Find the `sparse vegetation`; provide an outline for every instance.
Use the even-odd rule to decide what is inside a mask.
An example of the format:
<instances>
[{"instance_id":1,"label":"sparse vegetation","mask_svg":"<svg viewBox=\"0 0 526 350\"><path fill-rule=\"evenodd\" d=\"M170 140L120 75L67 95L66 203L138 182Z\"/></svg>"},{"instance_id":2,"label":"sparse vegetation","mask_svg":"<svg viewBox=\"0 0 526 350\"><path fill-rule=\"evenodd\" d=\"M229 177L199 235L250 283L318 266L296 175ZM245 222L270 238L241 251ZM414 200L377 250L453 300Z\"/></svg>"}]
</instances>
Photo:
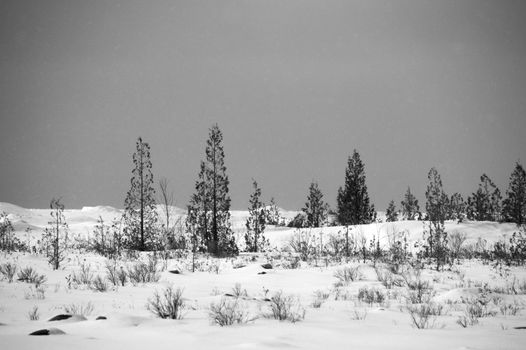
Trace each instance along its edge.
<instances>
[{"instance_id":1,"label":"sparse vegetation","mask_svg":"<svg viewBox=\"0 0 526 350\"><path fill-rule=\"evenodd\" d=\"M28 313L28 319L32 321L36 321L39 320L40 316L38 306L34 306Z\"/></svg>"},{"instance_id":2,"label":"sparse vegetation","mask_svg":"<svg viewBox=\"0 0 526 350\"><path fill-rule=\"evenodd\" d=\"M10 283L12 283L15 275L18 268L17 264L12 262L5 262L7 263L0 264L0 274Z\"/></svg>"},{"instance_id":3,"label":"sparse vegetation","mask_svg":"<svg viewBox=\"0 0 526 350\"><path fill-rule=\"evenodd\" d=\"M234 325L235 324L243 324L248 322L248 313L246 310L246 306L242 304L239 298L233 298L222 297L218 303L211 303L209 309L209 317L212 323L221 326L221 327Z\"/></svg>"},{"instance_id":4,"label":"sparse vegetation","mask_svg":"<svg viewBox=\"0 0 526 350\"><path fill-rule=\"evenodd\" d=\"M184 318L184 311L186 306L185 301L183 298L183 293L184 289L180 288L175 288L171 286L165 288L161 295L158 291L155 291L153 298L149 299L147 305L147 309L153 313L160 318L167 319L167 318L176 320Z\"/></svg>"},{"instance_id":5,"label":"sparse vegetation","mask_svg":"<svg viewBox=\"0 0 526 350\"><path fill-rule=\"evenodd\" d=\"M39 287L41 284L45 283L47 279L45 275L40 275L31 267L29 266L19 271L17 277L19 281L35 284L35 287Z\"/></svg>"},{"instance_id":6,"label":"sparse vegetation","mask_svg":"<svg viewBox=\"0 0 526 350\"><path fill-rule=\"evenodd\" d=\"M361 274L359 266L346 266L335 271L334 275L338 280L337 284L342 286L347 285L351 282L357 281L363 278L363 275Z\"/></svg>"},{"instance_id":7,"label":"sparse vegetation","mask_svg":"<svg viewBox=\"0 0 526 350\"><path fill-rule=\"evenodd\" d=\"M301 305L299 301L295 296L291 295L287 295L280 291L274 294L270 299L268 306L269 306L270 312L263 315L267 318L271 318L282 321L287 321L295 323L304 319L305 317L305 310Z\"/></svg>"},{"instance_id":8,"label":"sparse vegetation","mask_svg":"<svg viewBox=\"0 0 526 350\"><path fill-rule=\"evenodd\" d=\"M87 303L76 303L78 304L73 303L66 305L63 306L65 313L73 315L77 315L85 317L89 316L93 311L94 310L94 306L92 302L88 301Z\"/></svg>"}]
</instances>

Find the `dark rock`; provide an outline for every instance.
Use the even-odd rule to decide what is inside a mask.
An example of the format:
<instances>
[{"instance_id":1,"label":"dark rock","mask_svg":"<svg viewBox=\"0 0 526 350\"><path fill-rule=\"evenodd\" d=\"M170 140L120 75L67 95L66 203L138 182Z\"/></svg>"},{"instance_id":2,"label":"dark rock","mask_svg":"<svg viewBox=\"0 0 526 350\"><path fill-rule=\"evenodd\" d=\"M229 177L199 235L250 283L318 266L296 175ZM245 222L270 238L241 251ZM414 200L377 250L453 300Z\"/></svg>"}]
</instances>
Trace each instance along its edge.
<instances>
[{"instance_id":1,"label":"dark rock","mask_svg":"<svg viewBox=\"0 0 526 350\"><path fill-rule=\"evenodd\" d=\"M182 273L178 270L169 270L170 273L175 274L180 274Z\"/></svg>"},{"instance_id":2,"label":"dark rock","mask_svg":"<svg viewBox=\"0 0 526 350\"><path fill-rule=\"evenodd\" d=\"M49 322L54 321L59 321L68 319L72 317L72 315L66 314L61 314L57 315L48 320Z\"/></svg>"},{"instance_id":3,"label":"dark rock","mask_svg":"<svg viewBox=\"0 0 526 350\"><path fill-rule=\"evenodd\" d=\"M66 334L65 333L65 332L57 328L50 328L48 329L41 329L33 332L28 335L37 336L58 335Z\"/></svg>"},{"instance_id":4,"label":"dark rock","mask_svg":"<svg viewBox=\"0 0 526 350\"><path fill-rule=\"evenodd\" d=\"M234 269L238 269L246 267L246 265L244 264L238 264L233 266Z\"/></svg>"},{"instance_id":5,"label":"dark rock","mask_svg":"<svg viewBox=\"0 0 526 350\"><path fill-rule=\"evenodd\" d=\"M107 320L107 317L105 316L99 316L95 319L98 320Z\"/></svg>"},{"instance_id":6,"label":"dark rock","mask_svg":"<svg viewBox=\"0 0 526 350\"><path fill-rule=\"evenodd\" d=\"M263 275L267 273L264 271L260 271L262 272L258 272L258 275Z\"/></svg>"},{"instance_id":7,"label":"dark rock","mask_svg":"<svg viewBox=\"0 0 526 350\"><path fill-rule=\"evenodd\" d=\"M269 263L264 263L266 264L262 264L261 267L265 269L273 269L272 265Z\"/></svg>"},{"instance_id":8,"label":"dark rock","mask_svg":"<svg viewBox=\"0 0 526 350\"><path fill-rule=\"evenodd\" d=\"M517 326L519 327L514 327L514 329L523 330L521 329L526 329L526 326Z\"/></svg>"}]
</instances>

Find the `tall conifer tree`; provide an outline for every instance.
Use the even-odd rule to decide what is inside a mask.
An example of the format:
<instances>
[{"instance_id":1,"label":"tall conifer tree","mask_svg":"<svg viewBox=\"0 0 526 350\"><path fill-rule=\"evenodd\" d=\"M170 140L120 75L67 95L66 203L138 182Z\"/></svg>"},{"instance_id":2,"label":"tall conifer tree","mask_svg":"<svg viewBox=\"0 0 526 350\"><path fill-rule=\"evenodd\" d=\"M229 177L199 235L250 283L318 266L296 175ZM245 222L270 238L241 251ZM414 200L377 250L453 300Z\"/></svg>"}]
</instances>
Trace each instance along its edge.
<instances>
[{"instance_id":1,"label":"tall conifer tree","mask_svg":"<svg viewBox=\"0 0 526 350\"><path fill-rule=\"evenodd\" d=\"M206 250L210 253L217 256L230 255L236 255L238 251L233 235L230 224L230 198L228 192L229 181L226 172L226 167L224 163L224 152L222 142L223 138L222 133L216 123L210 130L205 152L205 161L201 163L199 177L196 183L196 193L192 196L188 209L187 226L192 226L202 239Z\"/></svg>"},{"instance_id":2,"label":"tall conifer tree","mask_svg":"<svg viewBox=\"0 0 526 350\"><path fill-rule=\"evenodd\" d=\"M372 222L376 216L374 206L370 204L366 183L364 165L358 152L355 149L352 156L348 158L348 163L345 175L345 182L344 187L340 187L338 191L337 201L338 211L338 221L343 225L351 225L366 224Z\"/></svg>"},{"instance_id":3,"label":"tall conifer tree","mask_svg":"<svg viewBox=\"0 0 526 350\"><path fill-rule=\"evenodd\" d=\"M152 164L150 158L150 146L139 137L136 143L136 150L132 157L134 165L132 172L131 185L126 197L124 206L125 206L124 218L125 228L124 230L127 241L127 246L132 249L136 249L142 251L155 249L157 244L157 223L158 217L156 209L155 192L152 170Z\"/></svg>"}]
</instances>

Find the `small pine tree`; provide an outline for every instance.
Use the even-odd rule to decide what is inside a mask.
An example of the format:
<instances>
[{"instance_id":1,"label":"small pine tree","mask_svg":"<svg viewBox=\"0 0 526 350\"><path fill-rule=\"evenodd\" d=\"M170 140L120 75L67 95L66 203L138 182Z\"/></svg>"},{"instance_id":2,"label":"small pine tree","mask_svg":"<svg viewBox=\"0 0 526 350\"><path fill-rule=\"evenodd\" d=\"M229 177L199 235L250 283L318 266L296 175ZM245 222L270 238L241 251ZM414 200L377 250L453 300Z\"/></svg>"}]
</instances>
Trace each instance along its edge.
<instances>
[{"instance_id":1,"label":"small pine tree","mask_svg":"<svg viewBox=\"0 0 526 350\"><path fill-rule=\"evenodd\" d=\"M344 187L340 187L338 191L337 201L338 213L337 212L338 221L343 225L349 225L368 224L375 220L376 216L374 205L370 205L370 202L367 189L364 165L358 152L354 150L352 157L349 157L345 176L345 182Z\"/></svg>"},{"instance_id":2,"label":"small pine tree","mask_svg":"<svg viewBox=\"0 0 526 350\"><path fill-rule=\"evenodd\" d=\"M307 219L307 227L320 227L326 223L327 221L328 210L329 208L328 204L324 202L322 193L318 186L317 182L312 182L309 188L309 192L305 206L302 210L306 213Z\"/></svg>"},{"instance_id":3,"label":"small pine tree","mask_svg":"<svg viewBox=\"0 0 526 350\"><path fill-rule=\"evenodd\" d=\"M7 213L1 211L0 216L0 250L11 251L15 250L16 243L15 245L16 238L14 235L14 228L9 218Z\"/></svg>"},{"instance_id":4,"label":"small pine tree","mask_svg":"<svg viewBox=\"0 0 526 350\"><path fill-rule=\"evenodd\" d=\"M502 199L500 191L492 181L485 173L480 177L480 182L477 191L472 194L467 200L466 213L468 220L483 221L497 221L500 219L501 209L501 199Z\"/></svg>"},{"instance_id":5,"label":"small pine tree","mask_svg":"<svg viewBox=\"0 0 526 350\"><path fill-rule=\"evenodd\" d=\"M461 195L462 194L456 193L454 193L451 197L448 202L448 210L447 219L451 220L455 220L460 223L464 220L465 214L465 204L464 200Z\"/></svg>"},{"instance_id":6,"label":"small pine tree","mask_svg":"<svg viewBox=\"0 0 526 350\"><path fill-rule=\"evenodd\" d=\"M447 215L447 209L449 200L443 189L440 175L435 168L432 168L428 174L429 183L426 192L426 209L429 220L429 231L424 233L427 237L427 245L425 248L425 255L430 258L436 260L436 267L437 271L444 265L448 257L447 233L445 230L444 222Z\"/></svg>"},{"instance_id":7,"label":"small pine tree","mask_svg":"<svg viewBox=\"0 0 526 350\"><path fill-rule=\"evenodd\" d=\"M404 200L401 201L402 215L405 220L415 220L420 217L420 210L417 198L411 193L409 186L404 196Z\"/></svg>"},{"instance_id":8,"label":"small pine tree","mask_svg":"<svg viewBox=\"0 0 526 350\"><path fill-rule=\"evenodd\" d=\"M249 216L246 222L246 228L245 239L247 251L254 252L263 251L268 243L265 239L264 234L266 219L266 212L264 203L261 200L261 190L258 186L257 182L253 181L254 192L251 194L249 202Z\"/></svg>"},{"instance_id":9,"label":"small pine tree","mask_svg":"<svg viewBox=\"0 0 526 350\"><path fill-rule=\"evenodd\" d=\"M502 216L504 221L509 222L514 222L519 226L526 223L526 172L520 163L516 163L515 168L510 177L510 182L506 194L507 198L503 201Z\"/></svg>"},{"instance_id":10,"label":"small pine tree","mask_svg":"<svg viewBox=\"0 0 526 350\"><path fill-rule=\"evenodd\" d=\"M267 224L272 225L284 225L283 218L281 215L280 210L276 203L275 202L274 198L272 197L269 205L267 209L267 215L266 220Z\"/></svg>"},{"instance_id":11,"label":"small pine tree","mask_svg":"<svg viewBox=\"0 0 526 350\"><path fill-rule=\"evenodd\" d=\"M387 209L386 210L386 221L389 222L393 222L398 220L398 214L393 200L391 200L388 205Z\"/></svg>"},{"instance_id":12,"label":"small pine tree","mask_svg":"<svg viewBox=\"0 0 526 350\"><path fill-rule=\"evenodd\" d=\"M61 263L65 258L68 245L68 238L69 228L64 215L64 206L60 201L60 199L53 198L50 203L51 212L50 213L51 219L48 223L48 227L44 231L42 240L44 244L48 261L54 270L59 269Z\"/></svg>"},{"instance_id":13,"label":"small pine tree","mask_svg":"<svg viewBox=\"0 0 526 350\"><path fill-rule=\"evenodd\" d=\"M127 194L125 201L125 211L123 217L125 224L125 232L128 248L135 249L143 251L157 249L157 225L158 217L156 209L155 191L152 170L152 164L150 158L150 146L139 137L136 144L136 151L133 155L134 170L132 170L131 187Z\"/></svg>"}]
</instances>

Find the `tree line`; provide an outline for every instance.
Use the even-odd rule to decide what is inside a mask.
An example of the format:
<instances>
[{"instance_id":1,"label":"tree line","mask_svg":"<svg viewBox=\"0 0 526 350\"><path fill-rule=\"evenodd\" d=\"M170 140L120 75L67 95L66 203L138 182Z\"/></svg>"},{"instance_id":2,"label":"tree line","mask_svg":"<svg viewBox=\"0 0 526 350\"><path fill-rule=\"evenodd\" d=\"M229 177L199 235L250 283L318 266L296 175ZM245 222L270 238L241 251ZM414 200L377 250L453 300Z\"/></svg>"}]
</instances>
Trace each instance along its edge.
<instances>
[{"instance_id":1,"label":"tree line","mask_svg":"<svg viewBox=\"0 0 526 350\"><path fill-rule=\"evenodd\" d=\"M186 209L187 214L183 222L179 219L179 229L186 232L185 237L176 238L174 221L169 211L174 201L166 179L159 180L160 197L157 201L149 144L138 137L132 159L133 165L130 187L125 198L123 216L109 224L100 219L95 229L94 245L105 255L117 255L124 249L143 251L162 250L168 247L190 249L193 253L204 252L216 256L236 256L240 250L230 223L230 211L231 203L222 132L216 123L210 128L203 158L200 164L194 190ZM443 224L445 220L466 220L511 222L521 225L526 224L526 173L518 161L510 177L510 181L504 200L499 189L486 174L482 175L477 189L466 200L458 193L448 196L443 189L441 178L437 170L433 167L428 174L429 183L426 192L425 214L421 212L418 201L408 186L397 210L394 200L389 202L386 212L386 221L407 220L425 220L430 222L428 246L429 254L440 254L441 239L444 235ZM307 199L301 211L288 225L292 227L319 227L329 225L347 226L372 223L377 219L377 212L369 197L366 182L365 165L357 151L348 157L343 186L338 189L335 211L330 209L317 182L313 180L308 189ZM266 225L286 225L274 198L268 206L261 200L262 190L253 179L253 190L249 198L243 250L253 252L265 250L269 245L264 233ZM63 215L64 206L59 199L53 199L50 205L51 219L42 239L51 263L56 269L63 258L62 241L67 241L68 228ZM13 246L12 228L5 214L0 221L0 244L2 249ZM159 202L164 210L164 218L159 218L157 208Z\"/></svg>"}]
</instances>

